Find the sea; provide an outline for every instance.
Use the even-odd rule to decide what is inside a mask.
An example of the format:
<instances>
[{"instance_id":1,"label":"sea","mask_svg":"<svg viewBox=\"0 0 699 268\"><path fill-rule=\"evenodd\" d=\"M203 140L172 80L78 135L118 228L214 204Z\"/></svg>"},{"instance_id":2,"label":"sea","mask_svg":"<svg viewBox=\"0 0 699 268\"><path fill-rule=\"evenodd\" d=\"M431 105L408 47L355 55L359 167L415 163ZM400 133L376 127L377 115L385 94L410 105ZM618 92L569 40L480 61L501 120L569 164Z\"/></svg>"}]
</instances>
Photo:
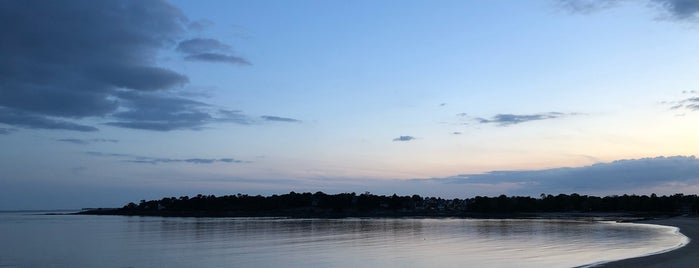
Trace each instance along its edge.
<instances>
[{"instance_id":1,"label":"sea","mask_svg":"<svg viewBox=\"0 0 699 268\"><path fill-rule=\"evenodd\" d=\"M474 219L446 218L442 219L408 218L289 219L283 218L193 218L73 215L47 215L41 212L2 212L0 216L0 267L350 267L587 267L610 261L658 253L681 247L689 240L674 227L645 224L582 220L519 219Z\"/></svg>"}]
</instances>

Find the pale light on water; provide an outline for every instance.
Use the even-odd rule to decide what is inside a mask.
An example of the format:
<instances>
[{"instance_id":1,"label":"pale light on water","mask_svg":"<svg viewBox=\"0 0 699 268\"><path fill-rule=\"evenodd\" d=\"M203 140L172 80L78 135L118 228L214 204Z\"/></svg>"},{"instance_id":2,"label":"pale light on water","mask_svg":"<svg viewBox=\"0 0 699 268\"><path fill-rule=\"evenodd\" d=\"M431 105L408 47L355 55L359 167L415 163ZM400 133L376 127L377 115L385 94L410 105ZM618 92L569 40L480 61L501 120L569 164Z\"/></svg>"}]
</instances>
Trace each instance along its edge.
<instances>
[{"instance_id":1,"label":"pale light on water","mask_svg":"<svg viewBox=\"0 0 699 268\"><path fill-rule=\"evenodd\" d=\"M0 267L358 267L569 267L654 253L676 247L687 241L686 237L676 232L676 228L650 225L606 222L531 220L431 219L287 219L177 218L98 216L37 215L0 213Z\"/></svg>"}]
</instances>

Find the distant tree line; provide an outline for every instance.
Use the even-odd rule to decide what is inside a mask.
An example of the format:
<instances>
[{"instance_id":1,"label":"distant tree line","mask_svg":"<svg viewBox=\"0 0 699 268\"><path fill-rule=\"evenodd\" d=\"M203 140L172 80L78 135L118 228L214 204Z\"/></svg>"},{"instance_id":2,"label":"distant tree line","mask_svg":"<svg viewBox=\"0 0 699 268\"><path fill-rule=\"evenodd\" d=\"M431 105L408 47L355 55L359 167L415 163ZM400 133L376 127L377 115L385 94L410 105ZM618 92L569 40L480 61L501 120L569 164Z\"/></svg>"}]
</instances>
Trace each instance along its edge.
<instances>
[{"instance_id":1,"label":"distant tree line","mask_svg":"<svg viewBox=\"0 0 699 268\"><path fill-rule=\"evenodd\" d=\"M677 194L669 196L645 195L617 195L601 197L574 194L569 195L565 194L553 195L547 195L543 194L538 198L516 196L511 198L504 195L496 197L482 197L478 196L469 200L468 210L479 212L599 212L691 212L696 213L699 206L699 197L696 195L689 195Z\"/></svg>"},{"instance_id":2,"label":"distant tree line","mask_svg":"<svg viewBox=\"0 0 699 268\"><path fill-rule=\"evenodd\" d=\"M205 195L173 197L128 204L120 209L92 211L86 214L156 215L167 216L293 216L302 217L325 216L333 217L354 216L467 216L475 213L479 214L496 213L504 214L538 212L627 212L650 213L691 213L696 214L699 210L699 196L678 194L668 196L646 195L617 195L601 197L575 194L541 195L537 198L525 196L510 196L502 195L495 197L478 196L464 199L445 199L432 197L387 195L375 195L367 192L362 194L351 193L327 194L322 192L310 193L299 193L291 192L286 194L268 196L239 194L221 196Z\"/></svg>"}]
</instances>

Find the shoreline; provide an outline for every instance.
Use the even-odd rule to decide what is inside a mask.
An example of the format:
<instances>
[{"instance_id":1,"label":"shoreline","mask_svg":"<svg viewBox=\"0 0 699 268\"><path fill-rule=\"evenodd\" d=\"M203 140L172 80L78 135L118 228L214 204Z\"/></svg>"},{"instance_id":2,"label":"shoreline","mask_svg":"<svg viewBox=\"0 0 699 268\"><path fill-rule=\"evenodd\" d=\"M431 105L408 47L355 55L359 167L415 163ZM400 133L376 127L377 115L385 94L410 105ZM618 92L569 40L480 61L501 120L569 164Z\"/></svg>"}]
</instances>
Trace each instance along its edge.
<instances>
[{"instance_id":1,"label":"shoreline","mask_svg":"<svg viewBox=\"0 0 699 268\"><path fill-rule=\"evenodd\" d=\"M687 244L678 248L667 251L649 255L603 263L596 265L592 265L589 267L614 267L618 268L635 267L691 267L699 263L699 254L695 253L699 251L699 243L692 243L699 238L699 217L678 216L670 218L638 221L637 223L661 225L679 228L679 232L689 238Z\"/></svg>"},{"instance_id":2,"label":"shoreline","mask_svg":"<svg viewBox=\"0 0 699 268\"><path fill-rule=\"evenodd\" d=\"M227 211L197 210L157 210L139 211L125 210L121 208L98 208L84 210L67 214L72 215L99 215L149 217L172 217L195 218L238 218L261 217L275 217L295 219L332 219L355 218L461 218L484 219L566 219L599 221L603 220L629 222L638 222L659 217L672 217L678 215L673 213L624 211L612 212L579 212L575 211L561 212L474 212L454 210L434 211L429 210L413 211L399 211L387 209L381 209L366 211L349 210L345 211L334 211L327 209L302 209L286 210L252 211L233 210Z\"/></svg>"}]
</instances>

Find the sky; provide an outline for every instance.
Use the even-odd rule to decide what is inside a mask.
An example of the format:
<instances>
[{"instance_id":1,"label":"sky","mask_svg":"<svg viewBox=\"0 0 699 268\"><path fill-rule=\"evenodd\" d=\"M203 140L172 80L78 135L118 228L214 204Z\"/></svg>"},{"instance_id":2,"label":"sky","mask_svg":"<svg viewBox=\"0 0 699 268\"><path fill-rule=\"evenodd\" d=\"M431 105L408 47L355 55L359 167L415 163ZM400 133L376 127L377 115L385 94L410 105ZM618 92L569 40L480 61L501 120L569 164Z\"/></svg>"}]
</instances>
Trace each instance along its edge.
<instances>
[{"instance_id":1,"label":"sky","mask_svg":"<svg viewBox=\"0 0 699 268\"><path fill-rule=\"evenodd\" d=\"M462 198L480 195L529 195L571 193L595 195L699 193L699 79L699 2L690 0L380 1L203 1L71 0L61 1L9 0L0 2L0 53L0 210L116 207L143 199L202 194L277 194L295 192L406 194Z\"/></svg>"}]
</instances>

